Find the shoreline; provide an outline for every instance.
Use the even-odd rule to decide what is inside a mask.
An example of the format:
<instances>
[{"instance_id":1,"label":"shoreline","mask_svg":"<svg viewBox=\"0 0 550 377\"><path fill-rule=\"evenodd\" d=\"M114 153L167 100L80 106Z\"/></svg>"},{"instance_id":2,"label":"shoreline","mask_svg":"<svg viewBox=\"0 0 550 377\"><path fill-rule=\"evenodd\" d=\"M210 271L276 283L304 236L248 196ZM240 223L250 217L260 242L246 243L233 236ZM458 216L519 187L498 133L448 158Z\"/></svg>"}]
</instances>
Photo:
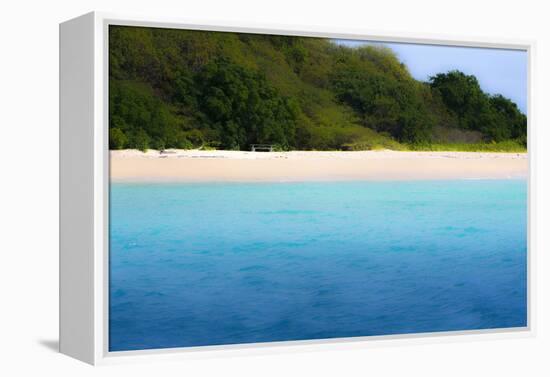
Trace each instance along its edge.
<instances>
[{"instance_id":1,"label":"shoreline","mask_svg":"<svg viewBox=\"0 0 550 377\"><path fill-rule=\"evenodd\" d=\"M394 151L385 150L348 152L344 151L307 151L273 152L178 150L169 150L162 152L151 150L144 153L136 150L110 150L110 177L113 182L286 182L370 180L375 181L479 179L525 179L528 175L528 153L468 152L436 152Z\"/></svg>"}]
</instances>

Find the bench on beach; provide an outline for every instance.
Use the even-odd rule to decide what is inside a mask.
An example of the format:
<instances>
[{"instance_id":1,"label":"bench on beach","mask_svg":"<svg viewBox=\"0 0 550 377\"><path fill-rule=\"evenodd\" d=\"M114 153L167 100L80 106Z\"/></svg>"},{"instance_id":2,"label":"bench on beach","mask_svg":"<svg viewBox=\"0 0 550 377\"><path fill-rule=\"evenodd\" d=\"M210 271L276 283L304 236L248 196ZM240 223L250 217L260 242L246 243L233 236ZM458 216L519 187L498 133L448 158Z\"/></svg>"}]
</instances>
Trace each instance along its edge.
<instances>
[{"instance_id":1,"label":"bench on beach","mask_svg":"<svg viewBox=\"0 0 550 377\"><path fill-rule=\"evenodd\" d=\"M268 144L251 144L251 150L252 152L261 151L273 152L273 147L275 146Z\"/></svg>"}]
</instances>

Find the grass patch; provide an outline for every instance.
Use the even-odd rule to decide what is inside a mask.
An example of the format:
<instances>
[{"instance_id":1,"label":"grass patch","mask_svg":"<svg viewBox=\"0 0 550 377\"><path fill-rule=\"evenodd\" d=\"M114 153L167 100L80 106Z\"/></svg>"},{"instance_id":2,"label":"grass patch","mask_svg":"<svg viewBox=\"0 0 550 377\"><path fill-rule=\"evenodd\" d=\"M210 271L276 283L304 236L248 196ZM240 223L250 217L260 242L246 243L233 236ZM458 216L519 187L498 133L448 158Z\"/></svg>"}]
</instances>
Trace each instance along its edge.
<instances>
[{"instance_id":1,"label":"grass patch","mask_svg":"<svg viewBox=\"0 0 550 377\"><path fill-rule=\"evenodd\" d=\"M527 148L523 144L513 140L508 140L506 141L487 143L442 143L420 144L411 144L407 145L407 150L418 151L450 151L473 152L495 152L518 153L523 153L527 152Z\"/></svg>"}]
</instances>

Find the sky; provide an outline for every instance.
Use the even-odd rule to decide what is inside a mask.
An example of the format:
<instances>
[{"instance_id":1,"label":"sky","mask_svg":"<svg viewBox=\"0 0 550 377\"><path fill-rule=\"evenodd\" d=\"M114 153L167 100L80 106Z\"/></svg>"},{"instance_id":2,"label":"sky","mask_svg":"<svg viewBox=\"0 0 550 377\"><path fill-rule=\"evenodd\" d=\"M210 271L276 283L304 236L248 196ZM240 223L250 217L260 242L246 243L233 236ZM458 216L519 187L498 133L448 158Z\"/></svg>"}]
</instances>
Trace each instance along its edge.
<instances>
[{"instance_id":1,"label":"sky","mask_svg":"<svg viewBox=\"0 0 550 377\"><path fill-rule=\"evenodd\" d=\"M526 113L527 105L527 55L526 51L483 48L478 48L443 46L400 43L387 43L350 40L335 40L336 43L352 47L368 44L382 44L391 48L397 55L402 62L406 64L413 77L418 80L427 81L430 76L456 69L470 75L476 76L483 91L493 94L501 94L515 102L522 112Z\"/></svg>"}]
</instances>

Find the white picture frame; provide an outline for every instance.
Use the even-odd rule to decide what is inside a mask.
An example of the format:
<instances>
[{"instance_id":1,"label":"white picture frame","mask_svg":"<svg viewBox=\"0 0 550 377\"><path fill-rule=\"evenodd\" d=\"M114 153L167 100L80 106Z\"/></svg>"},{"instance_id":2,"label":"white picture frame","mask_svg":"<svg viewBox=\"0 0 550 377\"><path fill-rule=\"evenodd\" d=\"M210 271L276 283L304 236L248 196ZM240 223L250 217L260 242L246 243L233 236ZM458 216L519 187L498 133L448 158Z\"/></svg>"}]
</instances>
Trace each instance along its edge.
<instances>
[{"instance_id":1,"label":"white picture frame","mask_svg":"<svg viewBox=\"0 0 550 377\"><path fill-rule=\"evenodd\" d=\"M535 332L534 272L535 254L533 239L534 202L535 196L533 181L535 146L532 141L535 136L533 121L533 55L536 47L534 41L501 40L406 33L392 33L340 28L332 29L307 26L261 25L224 22L219 23L92 12L60 24L60 352L91 364L104 364L133 361L239 355L367 347L401 344L419 344L430 342L469 341L479 339L495 339L533 336ZM527 324L525 328L427 333L408 335L395 335L221 346L212 346L136 351L108 352L108 277L109 181L108 121L108 25L124 25L169 28L321 37L391 42L401 42L474 47L499 48L525 50L528 56L528 147L529 155L528 202L528 296Z\"/></svg>"}]
</instances>

